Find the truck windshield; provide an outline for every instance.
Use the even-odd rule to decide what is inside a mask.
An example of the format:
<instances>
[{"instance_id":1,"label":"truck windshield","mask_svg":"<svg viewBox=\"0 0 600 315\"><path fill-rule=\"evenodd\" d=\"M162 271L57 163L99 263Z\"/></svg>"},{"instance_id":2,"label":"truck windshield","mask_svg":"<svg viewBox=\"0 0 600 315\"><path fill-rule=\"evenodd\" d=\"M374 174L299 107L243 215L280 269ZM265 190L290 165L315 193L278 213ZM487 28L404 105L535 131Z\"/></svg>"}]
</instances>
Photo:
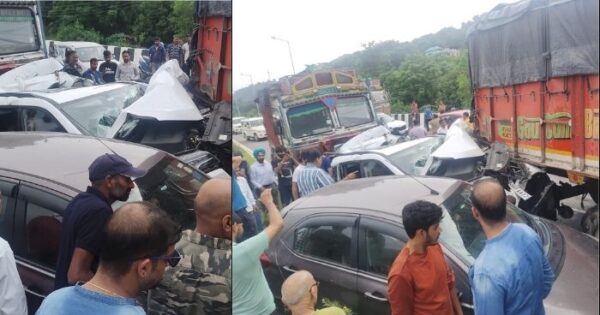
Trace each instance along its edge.
<instances>
[{"instance_id":1,"label":"truck windshield","mask_svg":"<svg viewBox=\"0 0 600 315\"><path fill-rule=\"evenodd\" d=\"M341 126L346 127L351 127L365 124L375 121L370 110L368 101L366 97L360 96L359 97L339 98L337 101L336 109L337 113Z\"/></svg>"},{"instance_id":2,"label":"truck windshield","mask_svg":"<svg viewBox=\"0 0 600 315\"><path fill-rule=\"evenodd\" d=\"M4 55L27 52L36 51L40 49L40 44L38 40L39 36L37 32L35 20L33 13L29 8L12 8L0 7L0 55Z\"/></svg>"},{"instance_id":3,"label":"truck windshield","mask_svg":"<svg viewBox=\"0 0 600 315\"><path fill-rule=\"evenodd\" d=\"M320 134L333 130L333 124L331 118L329 109L322 103L318 102L299 106L292 108L287 111L287 116L290 127L292 137L296 138L300 138Z\"/></svg>"}]
</instances>

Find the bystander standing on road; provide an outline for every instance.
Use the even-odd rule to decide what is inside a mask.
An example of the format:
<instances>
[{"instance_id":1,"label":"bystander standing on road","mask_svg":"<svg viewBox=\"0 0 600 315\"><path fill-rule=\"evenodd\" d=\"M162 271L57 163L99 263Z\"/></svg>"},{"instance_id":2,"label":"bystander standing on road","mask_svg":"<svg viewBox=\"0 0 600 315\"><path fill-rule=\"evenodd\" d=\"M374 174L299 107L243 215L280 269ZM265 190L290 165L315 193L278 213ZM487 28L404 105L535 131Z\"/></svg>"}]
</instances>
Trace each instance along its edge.
<instances>
[{"instance_id":1,"label":"bystander standing on road","mask_svg":"<svg viewBox=\"0 0 600 315\"><path fill-rule=\"evenodd\" d=\"M154 39L154 43L155 44L150 47L148 52L151 66L151 70L153 74L157 69L166 61L167 57L166 49L165 48L160 41L160 40L159 36Z\"/></svg>"},{"instance_id":2,"label":"bystander standing on road","mask_svg":"<svg viewBox=\"0 0 600 315\"><path fill-rule=\"evenodd\" d=\"M167 55L169 60L173 59L177 60L180 67L181 68L183 68L184 58L184 52L181 45L181 41L178 37L174 36L173 38L173 42L167 46Z\"/></svg>"},{"instance_id":3,"label":"bystander standing on road","mask_svg":"<svg viewBox=\"0 0 600 315\"><path fill-rule=\"evenodd\" d=\"M319 189L332 184L335 182L329 174L320 168L321 162L321 153L317 150L309 150L304 152L304 156L305 166L298 175L298 185L300 196L306 196ZM357 172L352 172L341 180L347 180L356 178Z\"/></svg>"},{"instance_id":4,"label":"bystander standing on road","mask_svg":"<svg viewBox=\"0 0 600 315\"><path fill-rule=\"evenodd\" d=\"M419 125L417 120L413 120L413 127L410 128L408 135L411 140L423 138L427 136L427 130L421 126Z\"/></svg>"},{"instance_id":5,"label":"bystander standing on road","mask_svg":"<svg viewBox=\"0 0 600 315\"><path fill-rule=\"evenodd\" d=\"M439 127L437 130L436 134L440 135L444 135L447 134L448 130L448 125L446 120L444 119L440 119L439 123Z\"/></svg>"},{"instance_id":6,"label":"bystander standing on road","mask_svg":"<svg viewBox=\"0 0 600 315\"><path fill-rule=\"evenodd\" d=\"M237 175L239 171L236 171L236 178L239 186L245 198L246 202L246 211L253 215L256 220L256 225L257 233L264 229L263 223L262 212L260 208L258 207L254 193L245 177Z\"/></svg>"},{"instance_id":7,"label":"bystander standing on road","mask_svg":"<svg viewBox=\"0 0 600 315\"><path fill-rule=\"evenodd\" d=\"M116 210L106 225L106 236L100 252L100 261L98 272L84 284L78 283L74 286L63 288L52 293L45 299L36 314L40 315L119 314L146 314L142 308L135 299L141 291L152 288L157 285L162 278L167 264L175 266L181 257L173 248L180 237L177 226L171 219L167 213L151 203L145 202L132 202L127 204Z\"/></svg>"},{"instance_id":8,"label":"bystander standing on road","mask_svg":"<svg viewBox=\"0 0 600 315\"><path fill-rule=\"evenodd\" d=\"M232 209L235 214L242 220L244 229L243 230L243 234L239 237L238 241L242 241L257 234L257 225L256 218L253 213L247 211L247 205L246 200L239 184L238 179L236 172L233 172L232 177ZM233 156L232 159L232 170L238 170L243 159L239 156Z\"/></svg>"},{"instance_id":9,"label":"bystander standing on road","mask_svg":"<svg viewBox=\"0 0 600 315\"><path fill-rule=\"evenodd\" d=\"M155 288L148 291L147 300L147 314L154 315L231 314L231 249L232 243L231 180L225 179L211 179L202 185L194 201L194 209L196 216L196 229L183 231L181 240L175 245L175 249L182 255L182 259L175 267L167 268L159 285Z\"/></svg>"},{"instance_id":10,"label":"bystander standing on road","mask_svg":"<svg viewBox=\"0 0 600 315\"><path fill-rule=\"evenodd\" d=\"M94 81L94 85L99 85L104 83L102 79L102 74L97 70L98 64L98 60L95 58L91 58L90 61L90 68L84 72L82 76L87 79Z\"/></svg>"},{"instance_id":11,"label":"bystander standing on road","mask_svg":"<svg viewBox=\"0 0 600 315\"><path fill-rule=\"evenodd\" d=\"M278 186L279 194L281 201L281 206L282 208L288 205L292 200L292 177L293 173L296 163L293 158L289 152L285 147L281 146L277 146L271 163L275 173L277 174Z\"/></svg>"},{"instance_id":12,"label":"bystander standing on road","mask_svg":"<svg viewBox=\"0 0 600 315\"><path fill-rule=\"evenodd\" d=\"M440 119L438 115L439 114L433 114L432 119L429 123L429 130L428 134L432 135L436 134L440 126Z\"/></svg>"},{"instance_id":13,"label":"bystander standing on road","mask_svg":"<svg viewBox=\"0 0 600 315\"><path fill-rule=\"evenodd\" d=\"M487 238L486 245L469 270L469 278L473 296L475 314L544 314L543 299L549 295L555 278L554 273L544 253L542 242L538 234L525 224L509 222L506 217L506 194L501 184L494 179L483 179L474 184L471 196L472 208L472 215L481 226Z\"/></svg>"},{"instance_id":14,"label":"bystander standing on road","mask_svg":"<svg viewBox=\"0 0 600 315\"><path fill-rule=\"evenodd\" d=\"M97 268L100 247L104 242L104 231L105 225L113 213L111 204L116 201L127 201L131 190L135 187L130 177L140 177L144 175L145 171L135 168L126 160L122 157L114 154L106 154L95 159L89 167L89 179L92 184L86 191L79 194L69 203L64 213L55 280L55 289L59 289L81 281L85 282L92 278Z\"/></svg>"},{"instance_id":15,"label":"bystander standing on road","mask_svg":"<svg viewBox=\"0 0 600 315\"><path fill-rule=\"evenodd\" d=\"M305 270L295 272L291 275L283 282L281 290L281 300L291 311L292 315L302 315L306 314L321 315L347 315L340 307L327 307L322 309L314 310L318 300L318 287L319 283L316 281L311 273Z\"/></svg>"},{"instance_id":16,"label":"bystander standing on road","mask_svg":"<svg viewBox=\"0 0 600 315\"><path fill-rule=\"evenodd\" d=\"M424 201L415 201L405 206L402 211L402 221L409 239L405 246L400 252L390 267L388 277L388 293L392 315L415 315L438 314L442 315L463 314L454 285L455 278L453 273L446 263L442 249L437 240L441 232L440 223L443 213L440 207L430 202Z\"/></svg>"},{"instance_id":17,"label":"bystander standing on road","mask_svg":"<svg viewBox=\"0 0 600 315\"><path fill-rule=\"evenodd\" d=\"M294 170L293 174L292 175L292 191L293 201L301 197L298 185L298 177L300 173L305 167L304 156L303 152L301 152L298 157L298 164Z\"/></svg>"},{"instance_id":18,"label":"bystander standing on road","mask_svg":"<svg viewBox=\"0 0 600 315\"><path fill-rule=\"evenodd\" d=\"M115 77L118 64L113 61L112 60L112 55L110 51L106 49L103 53L104 59L105 61L101 64L100 65L99 70L102 74L102 78L103 82L107 83L111 82L115 82Z\"/></svg>"},{"instance_id":19,"label":"bystander standing on road","mask_svg":"<svg viewBox=\"0 0 600 315\"><path fill-rule=\"evenodd\" d=\"M245 178L248 183L248 184L251 189L255 199L258 198L259 195L256 194L256 190L252 182L250 172L250 168L247 161L243 159L243 155L241 151L234 151L232 156L238 156L242 158L238 171L236 173L237 176L241 176L245 177Z\"/></svg>"},{"instance_id":20,"label":"bystander standing on road","mask_svg":"<svg viewBox=\"0 0 600 315\"><path fill-rule=\"evenodd\" d=\"M429 124L433 117L433 113L431 107L431 105L427 105L425 109L424 117L425 123L425 127L428 133L430 130Z\"/></svg>"},{"instance_id":21,"label":"bystander standing on road","mask_svg":"<svg viewBox=\"0 0 600 315\"><path fill-rule=\"evenodd\" d=\"M260 195L265 189L270 188L273 194L273 198L278 206L282 205L281 204L277 182L277 178L274 171L271 163L266 163L265 158L265 150L262 148L256 148L253 152L256 162L251 165L250 171L252 182L256 190L256 194Z\"/></svg>"},{"instance_id":22,"label":"bystander standing on road","mask_svg":"<svg viewBox=\"0 0 600 315\"><path fill-rule=\"evenodd\" d=\"M139 71L137 67L134 63L130 61L130 56L128 51L122 51L122 62L118 65L115 77L117 81L135 81L140 78Z\"/></svg>"},{"instance_id":23,"label":"bystander standing on road","mask_svg":"<svg viewBox=\"0 0 600 315\"><path fill-rule=\"evenodd\" d=\"M272 314L275 310L275 305L274 298L266 279L259 259L261 254L269 247L269 243L283 228L283 220L279 211L274 203L270 189L265 189L261 194L260 199L267 210L269 219L269 224L263 231L241 243L234 243L233 248L232 266L233 272L233 283L232 288L233 310L232 314L237 315L267 315ZM237 240L243 232L243 228L241 224L234 224L233 230L234 240Z\"/></svg>"},{"instance_id":24,"label":"bystander standing on road","mask_svg":"<svg viewBox=\"0 0 600 315\"><path fill-rule=\"evenodd\" d=\"M445 103L442 101L440 101L438 106L438 110L439 114L441 114L445 113L447 109L445 108L447 107Z\"/></svg>"},{"instance_id":25,"label":"bystander standing on road","mask_svg":"<svg viewBox=\"0 0 600 315\"><path fill-rule=\"evenodd\" d=\"M62 70L63 71L71 75L82 77L82 72L83 71L80 65L79 64L79 58L77 52L73 50L67 50L65 54L66 59L65 60L64 66Z\"/></svg>"},{"instance_id":26,"label":"bystander standing on road","mask_svg":"<svg viewBox=\"0 0 600 315\"><path fill-rule=\"evenodd\" d=\"M470 117L469 112L463 112L462 118L466 125L469 131L473 131L474 125L473 127L473 123L470 121Z\"/></svg>"}]
</instances>

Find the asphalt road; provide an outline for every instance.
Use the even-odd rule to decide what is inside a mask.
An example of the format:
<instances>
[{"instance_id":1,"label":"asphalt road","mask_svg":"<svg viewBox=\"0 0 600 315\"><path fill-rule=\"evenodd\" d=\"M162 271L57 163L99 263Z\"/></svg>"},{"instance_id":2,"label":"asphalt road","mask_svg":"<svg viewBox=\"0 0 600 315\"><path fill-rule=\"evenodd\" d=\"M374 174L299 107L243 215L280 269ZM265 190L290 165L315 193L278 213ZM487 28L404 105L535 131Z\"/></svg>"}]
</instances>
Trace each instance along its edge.
<instances>
[{"instance_id":1,"label":"asphalt road","mask_svg":"<svg viewBox=\"0 0 600 315\"><path fill-rule=\"evenodd\" d=\"M246 147L252 151L257 148L261 148L265 149L266 153L265 156L267 160L270 160L271 152L270 154L270 149L267 141L266 140L260 141L248 141L243 138L242 135L236 135L233 135L233 139L237 142L241 144Z\"/></svg>"}]
</instances>

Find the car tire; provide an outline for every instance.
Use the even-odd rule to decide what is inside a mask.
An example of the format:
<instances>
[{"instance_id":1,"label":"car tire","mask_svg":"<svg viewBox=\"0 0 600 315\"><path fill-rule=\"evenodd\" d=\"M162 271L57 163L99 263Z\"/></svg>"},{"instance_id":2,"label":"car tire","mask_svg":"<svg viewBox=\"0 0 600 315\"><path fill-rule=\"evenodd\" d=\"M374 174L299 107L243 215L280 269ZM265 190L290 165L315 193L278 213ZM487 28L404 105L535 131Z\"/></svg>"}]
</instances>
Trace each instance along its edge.
<instances>
[{"instance_id":1,"label":"car tire","mask_svg":"<svg viewBox=\"0 0 600 315\"><path fill-rule=\"evenodd\" d=\"M599 234L599 211L598 207L594 207L587 210L582 218L581 223L582 231L598 238Z\"/></svg>"}]
</instances>

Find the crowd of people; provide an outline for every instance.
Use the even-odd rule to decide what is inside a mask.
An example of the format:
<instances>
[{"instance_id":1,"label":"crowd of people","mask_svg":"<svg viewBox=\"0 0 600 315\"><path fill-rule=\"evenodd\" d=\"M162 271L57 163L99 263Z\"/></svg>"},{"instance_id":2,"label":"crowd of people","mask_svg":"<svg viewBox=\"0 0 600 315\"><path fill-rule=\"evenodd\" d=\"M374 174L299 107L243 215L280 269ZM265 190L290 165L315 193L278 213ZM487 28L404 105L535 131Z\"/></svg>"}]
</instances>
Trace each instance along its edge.
<instances>
[{"instance_id":1,"label":"crowd of people","mask_svg":"<svg viewBox=\"0 0 600 315\"><path fill-rule=\"evenodd\" d=\"M436 113L433 112L432 106L427 105L424 111L424 123L422 127L420 124L419 108L417 102L413 101L411 105L411 112L409 116L409 130L408 135L409 139L418 139L423 138L429 135L445 135L448 131L449 127L449 120L443 118L442 114L446 113L446 105L440 101ZM470 132L475 128L474 127L472 120L468 111L462 112L462 119ZM450 110L454 111L455 107Z\"/></svg>"},{"instance_id":2,"label":"crowd of people","mask_svg":"<svg viewBox=\"0 0 600 315\"><path fill-rule=\"evenodd\" d=\"M63 71L69 74L91 80L96 85L112 82L121 81L135 81L141 78L140 70L138 66L131 61L130 51L126 50L121 52L121 63L113 61L111 52L108 49L103 52L104 61L99 64L98 58L90 58L90 68L84 72L80 64L78 53L74 50L66 50ZM148 49L151 73L154 73L164 63L169 60L175 59L186 74L187 72L187 66L185 62L188 58L190 53L189 42L191 38L188 35L185 42L175 35L173 38L173 42L166 47L157 36L154 40L154 45Z\"/></svg>"}]
</instances>

